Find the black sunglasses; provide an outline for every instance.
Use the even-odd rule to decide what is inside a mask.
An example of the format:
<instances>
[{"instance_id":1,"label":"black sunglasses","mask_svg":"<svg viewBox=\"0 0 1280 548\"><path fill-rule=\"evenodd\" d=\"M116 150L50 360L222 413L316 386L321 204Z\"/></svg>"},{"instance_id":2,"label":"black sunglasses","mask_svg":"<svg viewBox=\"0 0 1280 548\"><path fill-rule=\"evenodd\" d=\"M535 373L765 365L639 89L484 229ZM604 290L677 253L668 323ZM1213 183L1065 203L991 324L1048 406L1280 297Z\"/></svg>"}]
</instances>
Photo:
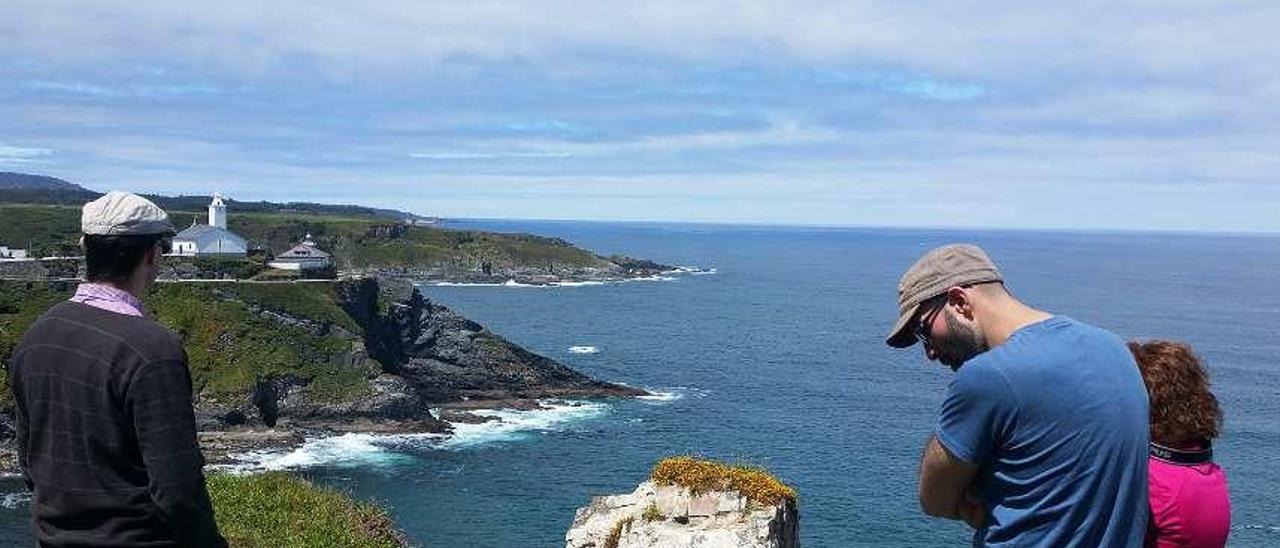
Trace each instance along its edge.
<instances>
[{"instance_id":1,"label":"black sunglasses","mask_svg":"<svg viewBox=\"0 0 1280 548\"><path fill-rule=\"evenodd\" d=\"M929 311L921 315L915 326L914 334L918 341L927 346L931 346L930 338L931 334L931 327L937 315L945 308L946 301L945 294L933 298L921 304L921 308L930 307Z\"/></svg>"}]
</instances>

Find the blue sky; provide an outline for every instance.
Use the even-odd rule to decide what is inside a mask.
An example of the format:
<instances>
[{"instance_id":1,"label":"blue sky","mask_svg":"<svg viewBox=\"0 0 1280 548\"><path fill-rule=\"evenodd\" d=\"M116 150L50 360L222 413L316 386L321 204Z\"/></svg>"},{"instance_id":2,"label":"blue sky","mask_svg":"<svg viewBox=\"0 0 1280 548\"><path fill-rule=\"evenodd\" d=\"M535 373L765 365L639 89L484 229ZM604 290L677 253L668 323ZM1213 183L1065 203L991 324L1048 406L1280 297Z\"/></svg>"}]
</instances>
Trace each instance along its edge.
<instances>
[{"instance_id":1,"label":"blue sky","mask_svg":"<svg viewBox=\"0 0 1280 548\"><path fill-rule=\"evenodd\" d=\"M20 2L7 4L0 36L0 170L46 173L96 188L168 193L224 193L241 200L303 200L394 207L439 216L656 220L877 226L1280 231L1280 39L1280 2L1073 2L1069 3L724 1L576 2L353 2L311 1L184 3Z\"/></svg>"}]
</instances>

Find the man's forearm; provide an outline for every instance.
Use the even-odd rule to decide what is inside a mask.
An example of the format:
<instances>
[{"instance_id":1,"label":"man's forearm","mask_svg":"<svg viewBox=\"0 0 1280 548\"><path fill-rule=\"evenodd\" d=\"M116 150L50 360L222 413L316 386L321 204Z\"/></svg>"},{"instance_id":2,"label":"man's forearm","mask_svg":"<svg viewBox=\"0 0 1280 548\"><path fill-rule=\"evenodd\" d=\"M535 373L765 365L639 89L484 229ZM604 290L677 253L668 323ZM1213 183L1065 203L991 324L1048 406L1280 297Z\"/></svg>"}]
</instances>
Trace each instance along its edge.
<instances>
[{"instance_id":1,"label":"man's forearm","mask_svg":"<svg viewBox=\"0 0 1280 548\"><path fill-rule=\"evenodd\" d=\"M225 546L225 542L218 533L202 470L204 462L196 439L190 380L184 362L171 362L163 364L154 364L155 368L135 378L130 388L135 431L150 481L149 490L152 499L183 546Z\"/></svg>"},{"instance_id":2,"label":"man's forearm","mask_svg":"<svg viewBox=\"0 0 1280 548\"><path fill-rule=\"evenodd\" d=\"M153 500L160 507L165 520L178 536L183 546L203 548L220 548L226 546L226 542L219 533L212 508L202 474L196 474L191 483L184 485L170 485L152 493Z\"/></svg>"},{"instance_id":3,"label":"man's forearm","mask_svg":"<svg viewBox=\"0 0 1280 548\"><path fill-rule=\"evenodd\" d=\"M920 473L919 500L922 510L928 515L956 520L962 518L961 504L965 501L965 493L977 470L976 466L960 460L949 453L934 436L927 443L922 460Z\"/></svg>"}]
</instances>

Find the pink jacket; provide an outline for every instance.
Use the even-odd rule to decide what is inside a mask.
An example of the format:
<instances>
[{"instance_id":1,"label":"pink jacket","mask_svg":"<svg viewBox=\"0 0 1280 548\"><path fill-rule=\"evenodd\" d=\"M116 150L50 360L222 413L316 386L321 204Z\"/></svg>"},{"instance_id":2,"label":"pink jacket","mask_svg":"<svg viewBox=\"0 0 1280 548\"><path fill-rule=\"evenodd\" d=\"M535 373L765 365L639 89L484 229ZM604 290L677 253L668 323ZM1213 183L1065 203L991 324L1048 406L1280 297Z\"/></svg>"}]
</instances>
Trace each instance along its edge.
<instances>
[{"instance_id":1,"label":"pink jacket","mask_svg":"<svg viewBox=\"0 0 1280 548\"><path fill-rule=\"evenodd\" d=\"M1148 464L1149 480L1149 499L1151 518L1145 545L1150 548L1191 548L1224 547L1228 536L1230 523L1230 502L1226 476L1220 467L1212 462L1191 465L1176 464L1151 457Z\"/></svg>"}]
</instances>

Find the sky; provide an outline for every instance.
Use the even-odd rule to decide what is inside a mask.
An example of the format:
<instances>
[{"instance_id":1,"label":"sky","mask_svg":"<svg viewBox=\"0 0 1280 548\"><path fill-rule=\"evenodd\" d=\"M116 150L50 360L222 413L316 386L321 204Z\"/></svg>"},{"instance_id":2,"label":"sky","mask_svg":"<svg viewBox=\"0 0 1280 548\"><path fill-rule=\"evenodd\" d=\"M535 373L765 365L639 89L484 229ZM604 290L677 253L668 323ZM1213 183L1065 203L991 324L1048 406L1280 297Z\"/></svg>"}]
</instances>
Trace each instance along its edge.
<instances>
[{"instance_id":1,"label":"sky","mask_svg":"<svg viewBox=\"0 0 1280 548\"><path fill-rule=\"evenodd\" d=\"M0 36L0 170L53 175L94 189L179 194L222 192L234 199L355 203L436 216L718 222L765 224L1278 232L1280 223L1280 1L989 2L897 1L467 1L92 2L5 0Z\"/></svg>"}]
</instances>

